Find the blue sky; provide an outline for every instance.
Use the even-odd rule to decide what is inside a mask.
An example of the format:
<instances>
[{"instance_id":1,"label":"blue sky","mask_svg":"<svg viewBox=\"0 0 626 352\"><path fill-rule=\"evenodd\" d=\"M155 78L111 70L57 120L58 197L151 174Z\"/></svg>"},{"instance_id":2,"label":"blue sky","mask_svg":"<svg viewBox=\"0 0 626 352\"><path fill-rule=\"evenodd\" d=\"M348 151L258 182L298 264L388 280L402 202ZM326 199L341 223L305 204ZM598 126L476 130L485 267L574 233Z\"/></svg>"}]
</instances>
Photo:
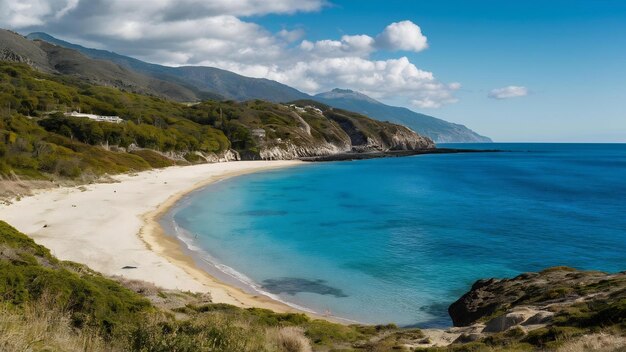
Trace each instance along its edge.
<instances>
[{"instance_id":1,"label":"blue sky","mask_svg":"<svg viewBox=\"0 0 626 352\"><path fill-rule=\"evenodd\" d=\"M428 38L429 49L418 53L404 53L421 68L434 72L440 80L460 82L463 87L455 94L460 101L435 109L413 109L452 121L465 124L499 141L551 141L626 142L626 1L571 1L483 1L421 0L413 1L387 0L383 1L333 1L334 5L318 13L307 13L290 16L266 16L255 20L271 29L302 27L307 33L307 38L319 39L357 33L376 33L389 23L407 19L419 25ZM529 96L502 100L487 98L489 90L510 85L520 85L528 88ZM397 57L397 53L380 52L380 58ZM393 98L386 101L394 104Z\"/></svg>"},{"instance_id":2,"label":"blue sky","mask_svg":"<svg viewBox=\"0 0 626 352\"><path fill-rule=\"evenodd\" d=\"M271 0L154 0L0 0L0 26L24 33L43 31L63 39L90 47L106 49L152 62L170 65L201 65L218 67L249 76L273 79L312 94L338 87L357 90L389 104L402 106L467 126L498 141L593 142L626 142L626 0L476 0Z\"/></svg>"}]
</instances>

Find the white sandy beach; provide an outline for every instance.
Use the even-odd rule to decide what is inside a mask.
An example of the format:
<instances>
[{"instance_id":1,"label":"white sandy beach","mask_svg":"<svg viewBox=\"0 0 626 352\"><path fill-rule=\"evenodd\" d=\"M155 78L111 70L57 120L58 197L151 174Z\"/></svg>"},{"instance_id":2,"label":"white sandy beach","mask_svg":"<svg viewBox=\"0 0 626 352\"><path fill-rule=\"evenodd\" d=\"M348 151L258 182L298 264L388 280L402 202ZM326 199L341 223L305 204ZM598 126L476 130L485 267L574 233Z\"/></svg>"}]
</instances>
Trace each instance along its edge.
<instances>
[{"instance_id":1,"label":"white sandy beach","mask_svg":"<svg viewBox=\"0 0 626 352\"><path fill-rule=\"evenodd\" d=\"M226 303L244 307L262 307L281 312L294 311L290 307L263 296L252 296L238 289L222 284L197 267L191 257L185 254L178 240L164 234L157 222L158 217L188 192L221 179L263 170L300 165L301 161L244 161L169 168L144 172L133 175L122 175L113 177L118 183L100 183L77 187L51 189L40 191L33 195L0 207L0 218L33 238L36 242L49 248L57 258L82 263L106 275L118 275L126 278L147 281L164 288L198 292L209 292L216 303ZM131 266L137 269L121 269L126 266Z\"/></svg>"}]
</instances>

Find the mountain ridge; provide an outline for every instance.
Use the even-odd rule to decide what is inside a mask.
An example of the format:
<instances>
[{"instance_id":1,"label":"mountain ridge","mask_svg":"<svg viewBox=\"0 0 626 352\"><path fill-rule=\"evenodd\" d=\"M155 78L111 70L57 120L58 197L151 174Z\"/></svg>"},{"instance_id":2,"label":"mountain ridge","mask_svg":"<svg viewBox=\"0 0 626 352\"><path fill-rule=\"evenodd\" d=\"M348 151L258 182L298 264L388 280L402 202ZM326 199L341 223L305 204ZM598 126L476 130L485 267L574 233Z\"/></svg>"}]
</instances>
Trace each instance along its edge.
<instances>
[{"instance_id":1,"label":"mountain ridge","mask_svg":"<svg viewBox=\"0 0 626 352\"><path fill-rule=\"evenodd\" d=\"M33 32L26 37L32 40L45 41L60 46L72 49L92 58L107 60L145 75L183 87L194 92L196 101L207 98L216 99L228 99L240 101L259 99L275 102L285 102L312 99L330 106L360 113L381 121L388 121L406 126L419 133L427 136L438 143L453 142L491 142L491 139L478 134L463 125L452 123L427 115L418 113L406 108L387 105L354 90L336 88L330 92L320 93L313 96L278 82L260 78L250 78L228 71L212 67L190 66L171 67L146 62L110 51L90 48L64 41L42 32Z\"/></svg>"},{"instance_id":2,"label":"mountain ridge","mask_svg":"<svg viewBox=\"0 0 626 352\"><path fill-rule=\"evenodd\" d=\"M25 36L29 39L46 41L56 45L70 48L89 56L111 61L117 64L128 67L138 72L156 77L165 80L172 80L177 83L190 85L200 91L216 93L223 98L240 101L255 99L261 99L273 102L280 102L308 98L309 95L286 85L268 79L247 77L219 68L199 66L185 66L173 67L155 64L105 50L88 48L62 40L41 32L35 32Z\"/></svg>"},{"instance_id":3,"label":"mountain ridge","mask_svg":"<svg viewBox=\"0 0 626 352\"><path fill-rule=\"evenodd\" d=\"M314 99L326 104L336 107L360 113L379 120L383 120L404 125L412 129L418 133L429 137L438 143L463 142L476 142L483 143L493 141L489 138L481 135L460 124L451 123L425 114L418 113L406 108L387 105L368 96L362 93L347 89L336 88L328 92L320 93L314 96Z\"/></svg>"},{"instance_id":4,"label":"mountain ridge","mask_svg":"<svg viewBox=\"0 0 626 352\"><path fill-rule=\"evenodd\" d=\"M45 73L61 74L80 77L91 83L105 86L109 86L134 92L179 100L187 100L194 99L195 93L184 87L135 72L109 61L94 59L76 51L61 46L57 46L45 41L32 41L12 31L0 30L0 44L1 58L5 61L23 62Z\"/></svg>"}]
</instances>

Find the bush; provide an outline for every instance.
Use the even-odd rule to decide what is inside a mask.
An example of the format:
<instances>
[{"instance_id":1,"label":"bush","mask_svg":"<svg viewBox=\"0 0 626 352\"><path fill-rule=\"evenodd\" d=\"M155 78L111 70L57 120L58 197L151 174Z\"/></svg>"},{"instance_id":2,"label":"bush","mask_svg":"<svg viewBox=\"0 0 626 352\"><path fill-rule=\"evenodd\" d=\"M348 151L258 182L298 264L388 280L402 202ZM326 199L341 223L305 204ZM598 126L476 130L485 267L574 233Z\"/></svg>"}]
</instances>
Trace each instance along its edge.
<instances>
[{"instance_id":1,"label":"bush","mask_svg":"<svg viewBox=\"0 0 626 352\"><path fill-rule=\"evenodd\" d=\"M122 326L129 320L137 320L142 312L149 312L151 306L147 300L112 281L107 279L83 266L61 262L52 257L47 249L34 243L31 239L17 231L4 222L0 222L0 296L5 303L9 303L13 306L27 306L45 297L70 315L74 326L79 327L89 325L101 330L106 334L112 334L117 327Z\"/></svg>"},{"instance_id":2,"label":"bush","mask_svg":"<svg viewBox=\"0 0 626 352\"><path fill-rule=\"evenodd\" d=\"M284 327L276 330L272 336L273 344L280 350L287 352L311 352L312 350L309 340L305 337L303 333L303 329L299 328L291 327Z\"/></svg>"}]
</instances>

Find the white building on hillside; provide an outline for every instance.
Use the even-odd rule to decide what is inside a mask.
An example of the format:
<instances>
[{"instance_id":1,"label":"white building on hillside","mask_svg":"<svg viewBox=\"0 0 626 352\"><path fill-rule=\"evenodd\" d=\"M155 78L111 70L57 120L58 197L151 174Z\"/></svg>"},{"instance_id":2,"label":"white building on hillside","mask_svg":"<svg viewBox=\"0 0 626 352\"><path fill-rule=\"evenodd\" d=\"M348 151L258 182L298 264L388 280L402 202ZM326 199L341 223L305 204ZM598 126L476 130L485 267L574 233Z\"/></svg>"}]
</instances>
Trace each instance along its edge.
<instances>
[{"instance_id":1,"label":"white building on hillside","mask_svg":"<svg viewBox=\"0 0 626 352\"><path fill-rule=\"evenodd\" d=\"M80 113L75 111L74 111L70 113L65 113L66 116L78 117L82 117L101 122L119 123L123 122L123 118L122 120L119 116L106 116L91 114Z\"/></svg>"}]
</instances>

